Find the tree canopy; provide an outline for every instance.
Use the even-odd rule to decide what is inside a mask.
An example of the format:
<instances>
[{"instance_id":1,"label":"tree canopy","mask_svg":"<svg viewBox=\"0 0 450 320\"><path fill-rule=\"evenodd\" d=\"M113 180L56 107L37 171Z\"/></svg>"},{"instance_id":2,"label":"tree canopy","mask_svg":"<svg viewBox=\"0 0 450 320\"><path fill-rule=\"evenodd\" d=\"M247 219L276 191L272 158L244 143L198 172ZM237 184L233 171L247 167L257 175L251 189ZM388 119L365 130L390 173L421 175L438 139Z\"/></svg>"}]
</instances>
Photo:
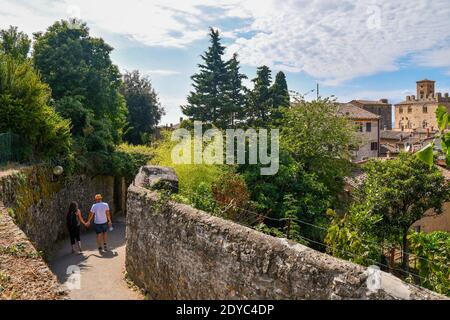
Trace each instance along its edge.
<instances>
[{"instance_id":1,"label":"tree canopy","mask_svg":"<svg viewBox=\"0 0 450 320\"><path fill-rule=\"evenodd\" d=\"M148 142L148 136L153 133L164 112L159 101L157 94L153 88L148 77L142 77L138 70L125 73L124 78L124 84L122 90L122 94L124 95L128 108L127 126L125 130L124 139L128 142L134 144L142 144Z\"/></svg>"},{"instance_id":2,"label":"tree canopy","mask_svg":"<svg viewBox=\"0 0 450 320\"><path fill-rule=\"evenodd\" d=\"M0 30L0 52L10 55L15 59L20 60L25 60L27 57L30 50L31 42L29 38L25 33L18 31L18 27L10 26L8 29Z\"/></svg>"},{"instance_id":3,"label":"tree canopy","mask_svg":"<svg viewBox=\"0 0 450 320\"><path fill-rule=\"evenodd\" d=\"M242 79L246 78L239 73L239 64L235 55L230 61L225 61L223 58L225 47L221 44L221 40L218 31L210 28L210 40L211 44L207 51L200 58L204 61L198 65L200 70L190 78L192 78L194 91L191 91L187 99L189 104L181 107L184 114L188 116L191 120L198 120L207 123L211 123L221 128L225 128L233 123L234 117L241 107L243 102L242 91Z\"/></svg>"},{"instance_id":4,"label":"tree canopy","mask_svg":"<svg viewBox=\"0 0 450 320\"><path fill-rule=\"evenodd\" d=\"M122 80L117 66L112 63L110 56L112 48L101 39L91 37L86 24L75 20L68 21L62 20L49 27L45 33L36 33L33 54L33 62L42 75L43 79L52 88L52 95L58 113L71 120L72 130L76 144L75 148L78 164L96 173L110 173L114 168L111 157L116 145L122 141L122 136L126 121L127 109L125 100L120 91Z\"/></svg>"}]
</instances>

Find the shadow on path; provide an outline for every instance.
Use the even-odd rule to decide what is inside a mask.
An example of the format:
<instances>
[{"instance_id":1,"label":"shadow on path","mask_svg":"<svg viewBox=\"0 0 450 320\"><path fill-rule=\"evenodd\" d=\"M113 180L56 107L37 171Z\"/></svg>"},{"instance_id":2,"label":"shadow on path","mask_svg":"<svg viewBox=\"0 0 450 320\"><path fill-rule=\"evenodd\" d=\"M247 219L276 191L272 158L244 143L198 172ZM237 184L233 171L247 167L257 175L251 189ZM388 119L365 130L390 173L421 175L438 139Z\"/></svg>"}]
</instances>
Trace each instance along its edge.
<instances>
[{"instance_id":1,"label":"shadow on path","mask_svg":"<svg viewBox=\"0 0 450 320\"><path fill-rule=\"evenodd\" d=\"M66 240L58 244L59 248L50 263L50 268L56 275L59 282L66 285L70 299L79 300L127 300L142 299L141 295L129 288L124 278L125 264L125 223L121 222L115 222L113 231L108 233L108 251L100 253L97 248L95 232L91 230L81 235L81 241L84 252L80 253L71 254L70 241Z\"/></svg>"}]
</instances>

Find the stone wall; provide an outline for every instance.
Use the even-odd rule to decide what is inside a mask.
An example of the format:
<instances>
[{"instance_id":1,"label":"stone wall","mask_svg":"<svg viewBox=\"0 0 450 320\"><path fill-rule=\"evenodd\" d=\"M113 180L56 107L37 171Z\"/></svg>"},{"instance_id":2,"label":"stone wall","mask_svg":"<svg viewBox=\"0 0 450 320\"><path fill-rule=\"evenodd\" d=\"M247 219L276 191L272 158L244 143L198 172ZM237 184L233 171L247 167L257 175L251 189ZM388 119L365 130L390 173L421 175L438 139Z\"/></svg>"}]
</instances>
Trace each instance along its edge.
<instances>
[{"instance_id":1,"label":"stone wall","mask_svg":"<svg viewBox=\"0 0 450 320\"><path fill-rule=\"evenodd\" d=\"M0 204L0 300L58 300L67 298L66 293L61 285L59 285L56 277L50 270L45 262L35 248L30 242L27 237L13 221L9 215L7 209Z\"/></svg>"},{"instance_id":2,"label":"stone wall","mask_svg":"<svg viewBox=\"0 0 450 320\"><path fill-rule=\"evenodd\" d=\"M147 189L138 182L128 188L126 270L134 283L145 289L152 298L157 299L439 299L443 297L426 290L413 287L386 273L380 271L381 289L376 292L369 291L366 284L369 274L365 268L313 250L305 246L279 238L275 238L237 224L215 217L191 207L166 200L153 191ZM134 181L149 181L145 178ZM146 173L142 169L140 175Z\"/></svg>"},{"instance_id":3,"label":"stone wall","mask_svg":"<svg viewBox=\"0 0 450 320\"><path fill-rule=\"evenodd\" d=\"M90 177L82 175L70 177L65 179L61 178L57 179L47 170L37 167L31 167L0 174L0 202L10 209L16 223L25 233L38 250L44 251L46 257L50 256L55 246L56 241L66 236L65 214L71 201L77 201L84 216L88 214L96 193L101 193L106 201L110 203L113 211L114 178L102 176Z\"/></svg>"}]
</instances>

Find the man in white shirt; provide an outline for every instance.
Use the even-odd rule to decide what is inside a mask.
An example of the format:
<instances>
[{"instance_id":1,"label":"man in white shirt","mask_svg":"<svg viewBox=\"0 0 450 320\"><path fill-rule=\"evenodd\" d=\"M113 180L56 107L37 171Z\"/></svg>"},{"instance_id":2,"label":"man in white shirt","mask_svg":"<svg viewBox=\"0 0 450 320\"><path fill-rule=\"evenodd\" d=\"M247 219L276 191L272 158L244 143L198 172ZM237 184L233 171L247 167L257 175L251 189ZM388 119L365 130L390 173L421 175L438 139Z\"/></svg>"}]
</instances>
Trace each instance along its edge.
<instances>
[{"instance_id":1,"label":"man in white shirt","mask_svg":"<svg viewBox=\"0 0 450 320\"><path fill-rule=\"evenodd\" d=\"M90 211L88 219L86 224L88 228L91 223L92 219L94 219L94 228L97 235L97 242L99 251L102 252L102 242L103 244L103 250L107 252L107 235L108 227L112 227L112 224L109 206L108 204L102 201L102 197L99 193L95 197L96 203L92 207Z\"/></svg>"}]
</instances>

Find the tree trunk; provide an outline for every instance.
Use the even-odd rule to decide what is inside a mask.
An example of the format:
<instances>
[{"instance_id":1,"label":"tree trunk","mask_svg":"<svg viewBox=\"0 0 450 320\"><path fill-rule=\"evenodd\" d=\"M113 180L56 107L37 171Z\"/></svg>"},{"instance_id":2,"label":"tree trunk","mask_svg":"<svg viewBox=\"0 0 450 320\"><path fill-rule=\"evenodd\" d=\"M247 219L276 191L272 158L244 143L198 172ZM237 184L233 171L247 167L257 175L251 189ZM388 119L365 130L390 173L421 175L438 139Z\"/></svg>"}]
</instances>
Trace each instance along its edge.
<instances>
[{"instance_id":1,"label":"tree trunk","mask_svg":"<svg viewBox=\"0 0 450 320\"><path fill-rule=\"evenodd\" d=\"M406 230L403 235L402 248L402 269L407 272L409 271L409 265L408 242L407 238L408 232L408 230Z\"/></svg>"},{"instance_id":2,"label":"tree trunk","mask_svg":"<svg viewBox=\"0 0 450 320\"><path fill-rule=\"evenodd\" d=\"M394 272L395 268L395 259L396 249L393 245L390 249L389 262L389 272L392 273Z\"/></svg>"}]
</instances>

